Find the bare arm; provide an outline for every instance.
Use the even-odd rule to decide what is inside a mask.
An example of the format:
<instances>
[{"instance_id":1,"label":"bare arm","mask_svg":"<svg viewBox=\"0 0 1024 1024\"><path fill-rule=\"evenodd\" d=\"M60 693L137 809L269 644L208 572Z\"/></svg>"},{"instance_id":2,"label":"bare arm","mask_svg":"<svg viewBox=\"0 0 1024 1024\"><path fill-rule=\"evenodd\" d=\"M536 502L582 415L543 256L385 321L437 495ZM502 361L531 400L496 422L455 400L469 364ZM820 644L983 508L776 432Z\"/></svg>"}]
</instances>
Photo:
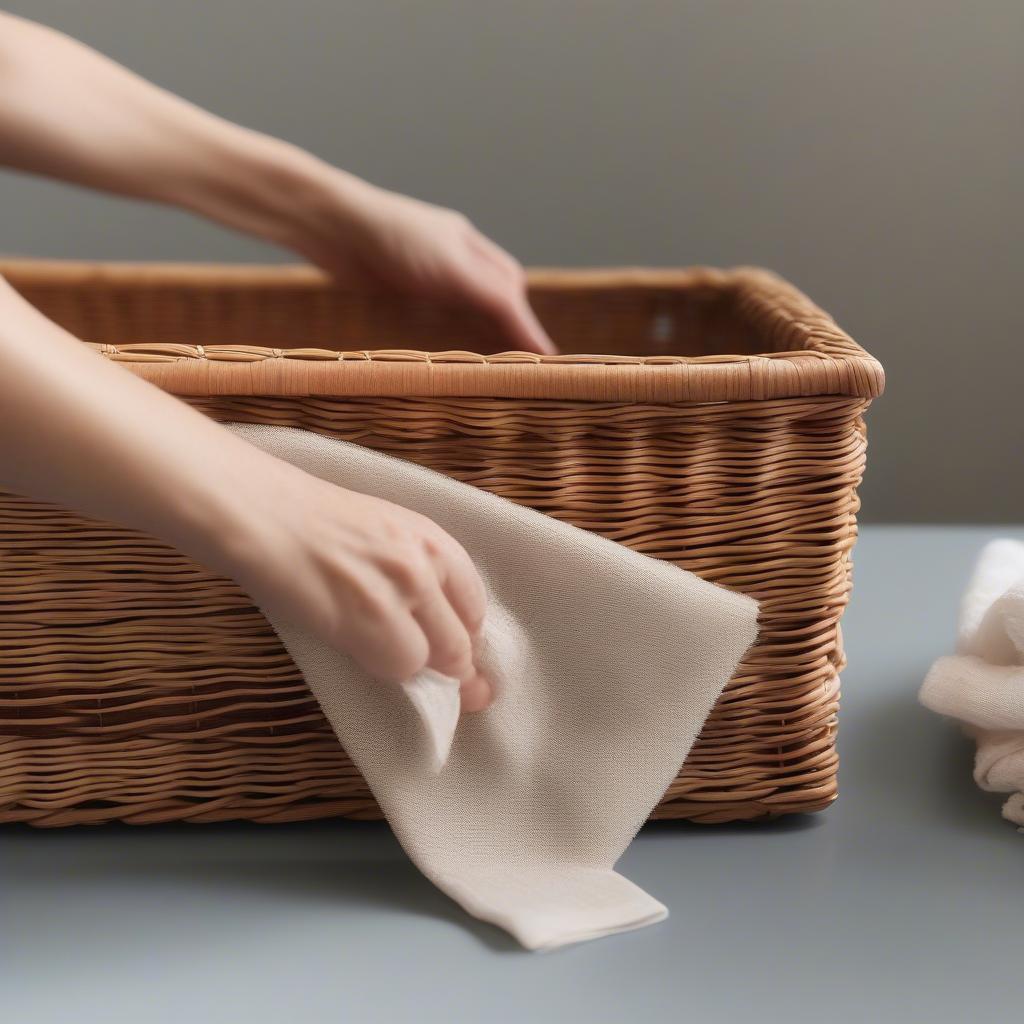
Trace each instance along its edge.
<instances>
[{"instance_id":1,"label":"bare arm","mask_svg":"<svg viewBox=\"0 0 1024 1024\"><path fill-rule=\"evenodd\" d=\"M172 397L108 362L37 312L0 278L0 487L55 502L150 533L240 583L258 603L350 654L381 679L405 679L426 665L461 679L464 709L485 707L491 690L474 666L474 646L484 612L484 586L465 551L431 521L397 506L325 483L263 453ZM336 274L482 307L509 336L538 349L550 344L530 314L517 265L456 214L375 188L292 147L217 119L153 86L58 33L0 13L0 163L130 195L173 203L298 250Z\"/></svg>"},{"instance_id":2,"label":"bare arm","mask_svg":"<svg viewBox=\"0 0 1024 1024\"><path fill-rule=\"evenodd\" d=\"M289 144L223 120L150 83L80 43L46 27L0 12L0 164L134 197L178 205L210 219L292 249L341 279L421 294L433 300L474 306L490 316L509 347L550 353L554 348L527 304L522 268L505 252L475 229L461 214L375 187Z\"/></svg>"},{"instance_id":3,"label":"bare arm","mask_svg":"<svg viewBox=\"0 0 1024 1024\"><path fill-rule=\"evenodd\" d=\"M158 536L214 570L236 579L261 606L310 630L326 642L353 655L372 674L384 680L403 680L427 665L463 681L463 708L474 711L488 703L490 687L474 668L473 653L484 611L484 588L465 550L430 520L393 504L330 485L260 451L178 400L107 361L39 313L0 278L0 488L62 504Z\"/></svg>"}]
</instances>

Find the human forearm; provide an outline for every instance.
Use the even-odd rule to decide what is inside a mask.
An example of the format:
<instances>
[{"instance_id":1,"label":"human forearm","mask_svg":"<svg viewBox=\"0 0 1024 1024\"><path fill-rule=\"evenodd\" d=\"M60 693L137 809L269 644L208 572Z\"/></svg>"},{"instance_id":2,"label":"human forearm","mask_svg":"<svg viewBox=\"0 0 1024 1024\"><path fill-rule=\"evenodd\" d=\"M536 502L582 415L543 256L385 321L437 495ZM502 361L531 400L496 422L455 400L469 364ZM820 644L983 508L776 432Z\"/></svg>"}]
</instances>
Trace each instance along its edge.
<instances>
[{"instance_id":1,"label":"human forearm","mask_svg":"<svg viewBox=\"0 0 1024 1024\"><path fill-rule=\"evenodd\" d=\"M188 406L108 362L40 314L0 279L0 487L72 507L89 515L110 520L154 534L219 568L224 564L219 538L231 527L231 477L252 450Z\"/></svg>"},{"instance_id":2,"label":"human forearm","mask_svg":"<svg viewBox=\"0 0 1024 1024\"><path fill-rule=\"evenodd\" d=\"M491 691L473 663L473 645L486 605L483 586L465 550L433 523L396 505L330 485L264 453L178 400L111 363L49 321L0 279L0 488L61 504L159 537L215 571L236 579L257 603L351 654L378 679L407 679L426 665L462 680L465 710L485 707Z\"/></svg>"},{"instance_id":3,"label":"human forearm","mask_svg":"<svg viewBox=\"0 0 1024 1024\"><path fill-rule=\"evenodd\" d=\"M316 260L319 248L352 230L351 216L377 189L289 144L224 120L158 87L75 40L43 26L0 12L0 164L130 196L178 205L230 226L297 250Z\"/></svg>"},{"instance_id":4,"label":"human forearm","mask_svg":"<svg viewBox=\"0 0 1024 1024\"><path fill-rule=\"evenodd\" d=\"M134 197L173 204L293 250L351 286L378 286L476 310L493 323L495 343L546 353L555 349L529 306L522 267L459 213L378 188L288 143L233 124L175 96L58 32L0 12L0 164Z\"/></svg>"}]
</instances>

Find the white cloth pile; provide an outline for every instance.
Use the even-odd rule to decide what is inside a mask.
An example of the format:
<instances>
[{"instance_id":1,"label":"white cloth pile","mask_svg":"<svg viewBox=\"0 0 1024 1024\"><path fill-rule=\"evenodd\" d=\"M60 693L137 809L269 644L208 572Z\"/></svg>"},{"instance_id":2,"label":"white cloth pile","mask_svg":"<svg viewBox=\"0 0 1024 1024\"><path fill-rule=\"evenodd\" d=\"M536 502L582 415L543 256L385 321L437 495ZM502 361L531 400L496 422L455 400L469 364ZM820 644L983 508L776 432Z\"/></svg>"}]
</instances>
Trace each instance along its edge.
<instances>
[{"instance_id":1,"label":"white cloth pile","mask_svg":"<svg viewBox=\"0 0 1024 1024\"><path fill-rule=\"evenodd\" d=\"M981 554L962 601L956 654L938 659L929 672L920 691L920 700L927 708L959 720L977 743L974 777L981 789L1011 794L1003 806L1003 817L1024 828L1024 544L1010 539L991 542Z\"/></svg>"},{"instance_id":2,"label":"white cloth pile","mask_svg":"<svg viewBox=\"0 0 1024 1024\"><path fill-rule=\"evenodd\" d=\"M457 683L427 672L403 688L382 685L367 677L351 660L285 622L271 620L349 755L360 769L404 848L423 873L472 915L503 927L528 949L545 949L655 923L667 914L664 906L612 868L677 773L717 698L756 635L757 603L670 565L410 463L300 429L232 424L245 440L326 480L401 504L429 516L464 545L485 579L490 601L481 666L496 684L497 700L484 713L459 717Z\"/></svg>"}]
</instances>

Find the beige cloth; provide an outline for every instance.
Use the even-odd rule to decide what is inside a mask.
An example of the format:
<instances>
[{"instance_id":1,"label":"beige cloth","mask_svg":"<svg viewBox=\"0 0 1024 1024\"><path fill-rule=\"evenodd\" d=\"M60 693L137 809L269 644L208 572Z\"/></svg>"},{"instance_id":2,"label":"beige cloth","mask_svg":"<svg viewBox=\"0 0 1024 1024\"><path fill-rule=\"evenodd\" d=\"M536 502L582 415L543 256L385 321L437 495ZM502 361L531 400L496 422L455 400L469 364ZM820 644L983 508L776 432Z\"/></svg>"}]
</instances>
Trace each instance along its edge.
<instances>
[{"instance_id":1,"label":"beige cloth","mask_svg":"<svg viewBox=\"0 0 1024 1024\"><path fill-rule=\"evenodd\" d=\"M962 602L956 654L938 659L926 677L920 693L921 703L933 710L959 720L977 743L974 776L979 786L986 790L1011 794L1003 806L1003 817L1024 828L1024 544L1011 540L993 541L982 551Z\"/></svg>"},{"instance_id":2,"label":"beige cloth","mask_svg":"<svg viewBox=\"0 0 1024 1024\"><path fill-rule=\"evenodd\" d=\"M527 949L545 949L651 924L666 917L666 907L613 870L613 866L672 781L717 697L755 636L757 603L672 566L421 467L357 446L292 428L231 425L246 440L324 479L410 507L432 518L464 545L483 575L490 599L480 664L496 683L497 699L487 711L458 719L457 686L442 677L426 673L403 689L373 682L348 658L285 622L271 620L347 751L360 769L404 848L423 873L472 915L505 928Z\"/></svg>"}]
</instances>

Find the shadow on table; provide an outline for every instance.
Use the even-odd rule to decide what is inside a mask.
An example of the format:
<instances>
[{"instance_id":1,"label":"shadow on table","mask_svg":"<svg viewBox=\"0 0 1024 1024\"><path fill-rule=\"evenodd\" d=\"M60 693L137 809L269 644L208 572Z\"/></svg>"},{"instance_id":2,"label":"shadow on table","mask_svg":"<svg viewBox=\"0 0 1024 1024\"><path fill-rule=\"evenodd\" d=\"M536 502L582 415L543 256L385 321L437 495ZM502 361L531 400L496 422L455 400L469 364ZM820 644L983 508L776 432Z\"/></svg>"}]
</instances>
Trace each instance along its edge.
<instances>
[{"instance_id":1,"label":"shadow on table","mask_svg":"<svg viewBox=\"0 0 1024 1024\"><path fill-rule=\"evenodd\" d=\"M956 723L944 719L918 704L916 695L921 679L910 677L867 699L849 699L840 715L839 743L839 796L835 805L820 812L708 826L681 820L652 821L645 826L646 831L685 833L690 840L703 836L776 834L812 830L823 825L834 811L863 821L864 828L885 817L901 816L935 828L937 824L990 833L1005 825L998 811L1004 796L981 791L972 779L974 745Z\"/></svg>"},{"instance_id":2,"label":"shadow on table","mask_svg":"<svg viewBox=\"0 0 1024 1024\"><path fill-rule=\"evenodd\" d=\"M972 777L974 745L957 724L924 708L917 702L918 678L912 678L874 697L841 722L839 742L840 762L840 801L846 792L856 799L859 813L870 814L872 806L888 814L898 814L923 821L933 828L937 823L990 833L1004 825L998 810L1004 797L979 790Z\"/></svg>"},{"instance_id":3,"label":"shadow on table","mask_svg":"<svg viewBox=\"0 0 1024 1024\"><path fill-rule=\"evenodd\" d=\"M20 886L122 889L126 896L154 886L174 891L185 902L207 891L215 901L231 894L326 909L337 908L338 914L358 910L433 918L455 923L496 952L522 951L517 942L496 927L471 917L429 882L399 853L385 826L342 822L325 822L299 826L222 825L206 826L156 826L142 830L132 826L111 825L75 835L25 829L5 830L7 839L16 839L8 851L21 847L15 872Z\"/></svg>"},{"instance_id":4,"label":"shadow on table","mask_svg":"<svg viewBox=\"0 0 1024 1024\"><path fill-rule=\"evenodd\" d=\"M678 819L662 819L651 821L645 824L644 831L661 834L670 833L686 834L689 842L694 837L705 836L709 837L727 835L748 835L789 833L812 830L824 824L822 814L807 814L793 814L771 819L763 819L715 824L707 824Z\"/></svg>"},{"instance_id":5,"label":"shadow on table","mask_svg":"<svg viewBox=\"0 0 1024 1024\"><path fill-rule=\"evenodd\" d=\"M472 918L426 880L402 854L389 830L383 824L328 821L279 826L234 825L129 827L38 831L28 828L3 828L6 875L24 893L47 893L59 901L61 892L122 891L127 899L155 884L159 891L177 893L184 901L230 893L341 914L348 910L440 919L466 930L494 952L517 952L521 948L501 930ZM923 709L916 703L916 679L869 698L850 702L840 728L840 799L836 809L757 822L705 825L676 820L649 822L645 831L698 842L727 834L756 836L814 831L839 812L857 827L871 828L882 817L932 829L936 826L990 834L1006 827L999 814L1000 796L979 791L971 777L973 745L954 725Z\"/></svg>"}]
</instances>

